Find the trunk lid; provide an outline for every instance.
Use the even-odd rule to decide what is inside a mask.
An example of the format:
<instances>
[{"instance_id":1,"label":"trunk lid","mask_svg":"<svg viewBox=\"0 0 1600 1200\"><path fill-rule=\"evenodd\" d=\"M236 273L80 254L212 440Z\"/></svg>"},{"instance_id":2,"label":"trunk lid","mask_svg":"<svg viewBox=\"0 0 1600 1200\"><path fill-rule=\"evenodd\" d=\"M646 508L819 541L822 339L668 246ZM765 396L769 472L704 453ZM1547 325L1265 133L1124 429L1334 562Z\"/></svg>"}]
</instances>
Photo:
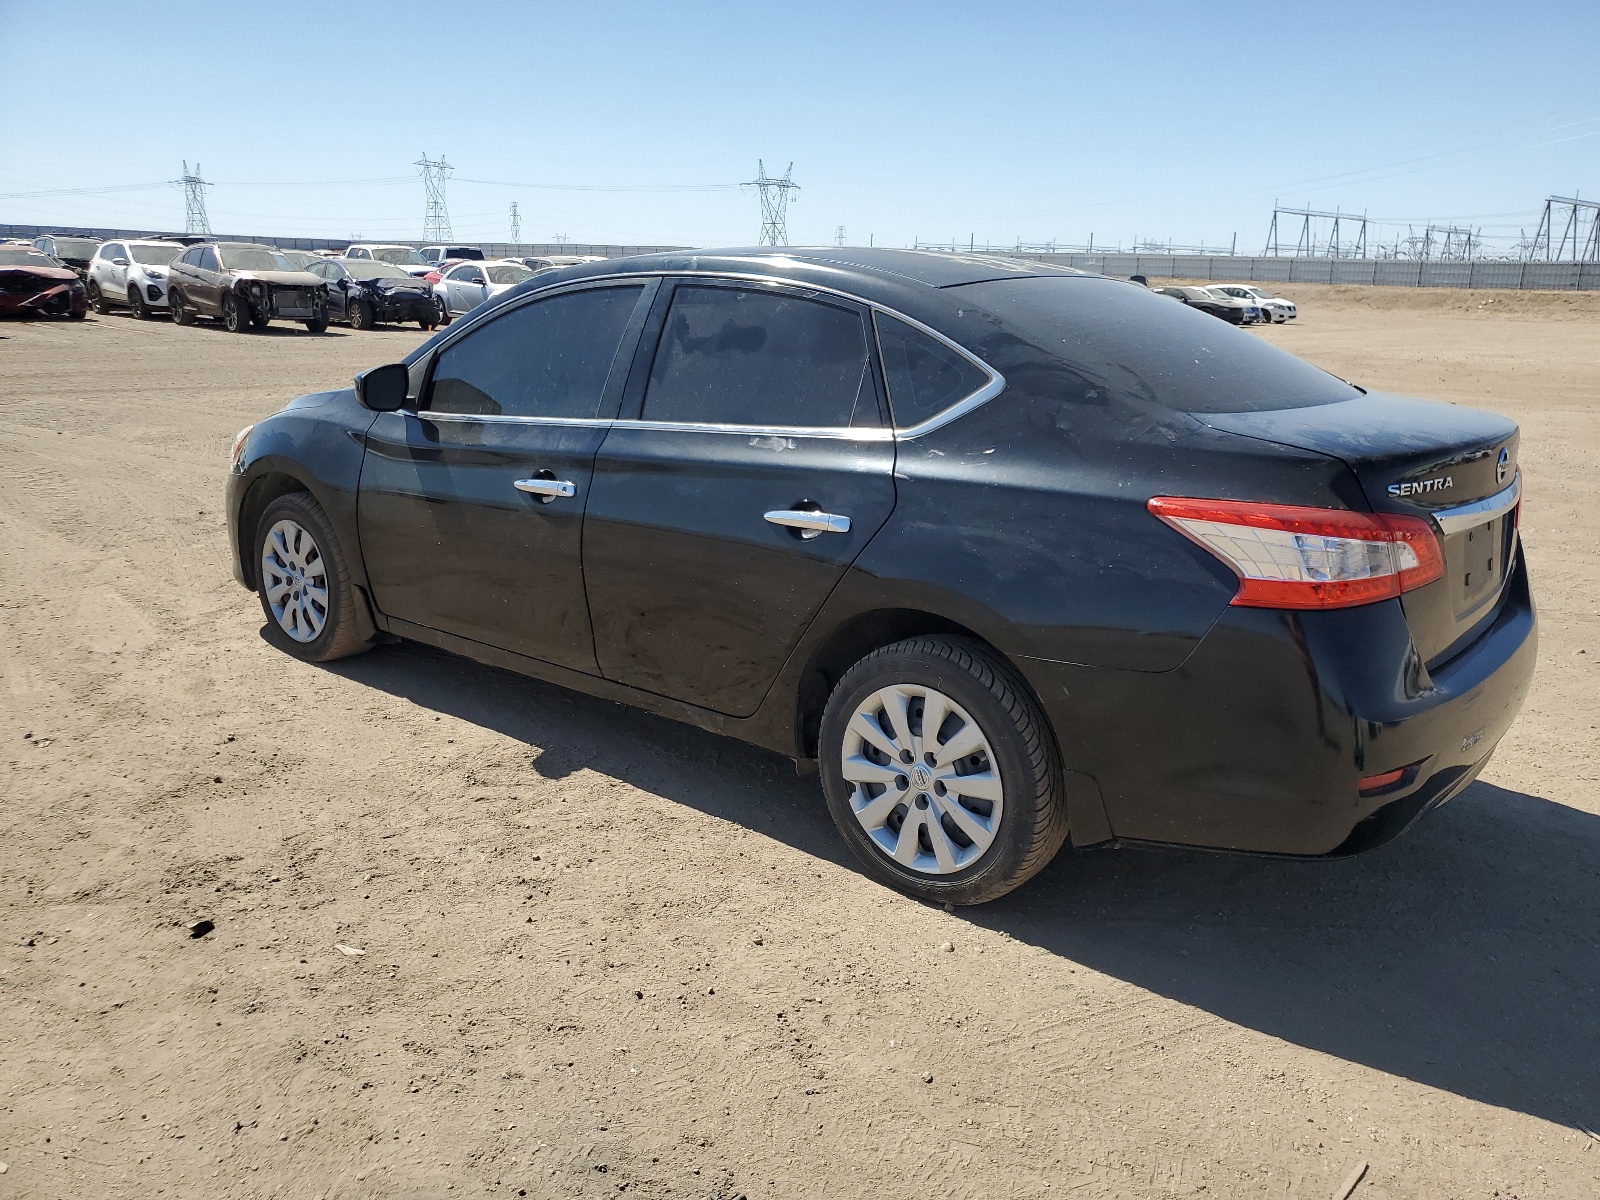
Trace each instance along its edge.
<instances>
[{"instance_id":1,"label":"trunk lid","mask_svg":"<svg viewBox=\"0 0 1600 1200\"><path fill-rule=\"evenodd\" d=\"M1515 509L1507 505L1517 481L1518 427L1508 419L1478 410L1369 392L1340 404L1245 413L1194 414L1196 419L1216 429L1328 455L1346 463L1374 511L1420 516L1433 524L1444 554L1444 577L1401 598L1417 650L1429 667L1441 663L1469 645L1498 610L1516 551Z\"/></svg>"}]
</instances>

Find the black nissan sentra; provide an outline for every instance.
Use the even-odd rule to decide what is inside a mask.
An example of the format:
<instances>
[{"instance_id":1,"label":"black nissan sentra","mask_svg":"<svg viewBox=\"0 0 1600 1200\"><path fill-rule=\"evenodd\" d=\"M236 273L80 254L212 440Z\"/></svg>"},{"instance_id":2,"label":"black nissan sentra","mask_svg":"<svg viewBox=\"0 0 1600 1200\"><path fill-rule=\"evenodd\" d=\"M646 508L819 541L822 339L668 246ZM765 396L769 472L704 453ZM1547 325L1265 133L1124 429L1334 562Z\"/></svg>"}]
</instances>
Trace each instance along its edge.
<instances>
[{"instance_id":1,"label":"black nissan sentra","mask_svg":"<svg viewBox=\"0 0 1600 1200\"><path fill-rule=\"evenodd\" d=\"M820 769L826 801L843 837L873 876L922 898L969 904L998 897L1038 872L1061 847L1119 839L1306 856L1345 855L1386 841L1475 778L1514 718L1533 673L1537 626L1518 538L1518 428L1494 414L1366 392L1214 318L1122 281L999 258L829 248L672 254L590 263L538 276L341 391L304 396L238 436L227 502L238 579L259 593L270 641L304 660L327 661L403 637L732 735Z\"/></svg>"}]
</instances>

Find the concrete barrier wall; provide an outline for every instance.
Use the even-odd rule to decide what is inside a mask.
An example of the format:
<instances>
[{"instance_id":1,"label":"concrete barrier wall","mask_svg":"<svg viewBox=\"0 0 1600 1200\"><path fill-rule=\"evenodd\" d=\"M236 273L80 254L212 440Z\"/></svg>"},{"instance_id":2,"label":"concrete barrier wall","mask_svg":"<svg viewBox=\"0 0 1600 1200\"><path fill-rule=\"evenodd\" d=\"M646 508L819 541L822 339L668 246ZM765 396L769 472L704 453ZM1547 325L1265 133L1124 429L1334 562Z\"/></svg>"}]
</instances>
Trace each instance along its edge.
<instances>
[{"instance_id":1,"label":"concrete barrier wall","mask_svg":"<svg viewBox=\"0 0 1600 1200\"><path fill-rule=\"evenodd\" d=\"M1600 290L1600 263L1489 261L1466 262L1227 256L1177 256L1118 254L1044 254L1023 253L1006 256L1067 266L1118 276L1144 275L1149 278L1389 286L1522 289L1529 290Z\"/></svg>"}]
</instances>

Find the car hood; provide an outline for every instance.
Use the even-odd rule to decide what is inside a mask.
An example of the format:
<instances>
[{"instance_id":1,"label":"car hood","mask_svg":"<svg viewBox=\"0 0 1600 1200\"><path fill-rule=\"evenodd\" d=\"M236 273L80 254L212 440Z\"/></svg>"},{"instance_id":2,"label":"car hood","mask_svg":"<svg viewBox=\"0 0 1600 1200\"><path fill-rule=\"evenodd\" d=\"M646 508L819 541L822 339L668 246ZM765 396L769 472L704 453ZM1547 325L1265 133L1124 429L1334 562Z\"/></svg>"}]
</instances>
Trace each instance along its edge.
<instances>
[{"instance_id":1,"label":"car hood","mask_svg":"<svg viewBox=\"0 0 1600 1200\"><path fill-rule=\"evenodd\" d=\"M69 282L78 278L77 273L67 268L25 266L21 265L0 265L0 276L24 276L52 282Z\"/></svg>"},{"instance_id":2,"label":"car hood","mask_svg":"<svg viewBox=\"0 0 1600 1200\"><path fill-rule=\"evenodd\" d=\"M252 281L259 281L287 286L304 287L317 287L322 285L324 281L308 271L245 271L232 272L236 279Z\"/></svg>"}]
</instances>

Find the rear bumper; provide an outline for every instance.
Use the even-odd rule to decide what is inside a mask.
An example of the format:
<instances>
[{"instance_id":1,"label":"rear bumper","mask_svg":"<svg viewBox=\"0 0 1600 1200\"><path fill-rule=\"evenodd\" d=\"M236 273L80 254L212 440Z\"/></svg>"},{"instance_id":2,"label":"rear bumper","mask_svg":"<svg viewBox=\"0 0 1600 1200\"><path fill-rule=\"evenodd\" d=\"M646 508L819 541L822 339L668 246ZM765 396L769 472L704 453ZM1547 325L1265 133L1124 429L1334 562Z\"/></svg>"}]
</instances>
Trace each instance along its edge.
<instances>
[{"instance_id":1,"label":"rear bumper","mask_svg":"<svg viewBox=\"0 0 1600 1200\"><path fill-rule=\"evenodd\" d=\"M1018 658L1056 729L1066 765L1097 780L1113 837L1242 851L1317 856L1351 853L1380 844L1469 784L1513 721L1531 682L1537 647L1537 619L1520 558L1495 621L1473 644L1430 676L1414 647L1398 600L1324 613L1229 608L1182 666L1163 674L1118 671ZM1360 780L1419 763L1404 785L1379 795L1360 795Z\"/></svg>"}]
</instances>

